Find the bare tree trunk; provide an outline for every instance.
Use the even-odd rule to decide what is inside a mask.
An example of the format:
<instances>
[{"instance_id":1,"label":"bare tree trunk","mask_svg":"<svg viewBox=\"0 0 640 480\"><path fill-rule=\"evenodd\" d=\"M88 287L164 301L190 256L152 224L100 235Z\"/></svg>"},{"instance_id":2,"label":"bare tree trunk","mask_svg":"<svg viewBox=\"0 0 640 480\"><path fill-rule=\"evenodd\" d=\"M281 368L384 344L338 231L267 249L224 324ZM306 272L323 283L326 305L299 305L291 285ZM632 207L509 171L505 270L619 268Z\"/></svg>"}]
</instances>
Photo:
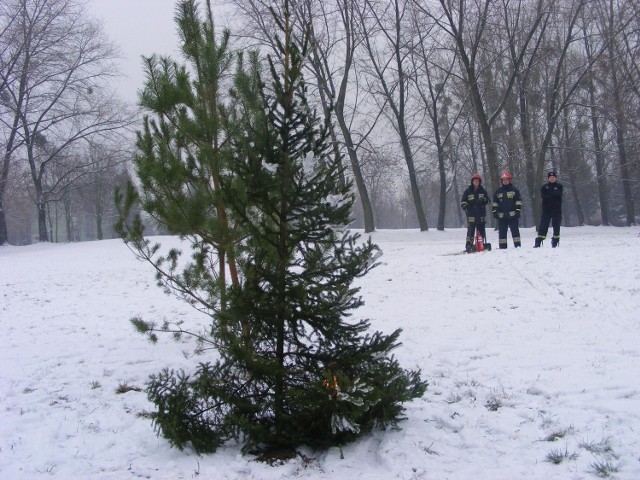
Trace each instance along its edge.
<instances>
[{"instance_id":1,"label":"bare tree trunk","mask_svg":"<svg viewBox=\"0 0 640 480\"><path fill-rule=\"evenodd\" d=\"M372 206L368 191L362 173L356 147L345 116L345 106L347 89L349 84L350 73L352 69L356 44L353 9L352 4L348 1L338 2L338 8L340 12L344 32L345 52L343 68L335 106L335 115L344 141L363 210L364 227L365 233L374 232L375 224ZM323 72L328 73L326 69L319 68L322 63L321 55L317 48L317 43L313 42L313 50L316 64L314 69L319 83L324 85L320 92L336 90L329 84L333 85L333 78L325 78L329 75L322 75Z\"/></svg>"},{"instance_id":2,"label":"bare tree trunk","mask_svg":"<svg viewBox=\"0 0 640 480\"><path fill-rule=\"evenodd\" d=\"M459 206L460 192L459 194L458 182L456 182L454 177L454 194L456 201L455 205L456 205L455 211L457 223L457 225L461 227L465 225L466 221L463 219L462 214L462 210Z\"/></svg>"},{"instance_id":3,"label":"bare tree trunk","mask_svg":"<svg viewBox=\"0 0 640 480\"><path fill-rule=\"evenodd\" d=\"M569 182L572 197L575 207L576 213L578 220L578 225L583 226L585 222L584 214L578 194L575 169L575 164L574 159L577 153L574 147L574 143L571 139L569 132L569 125L568 116L565 110L563 117L563 130L565 146L566 168L565 173Z\"/></svg>"},{"instance_id":4,"label":"bare tree trunk","mask_svg":"<svg viewBox=\"0 0 640 480\"><path fill-rule=\"evenodd\" d=\"M4 210L3 201L2 200L3 196L0 192L0 247L8 242L8 231L7 227L5 214Z\"/></svg>"},{"instance_id":5,"label":"bare tree trunk","mask_svg":"<svg viewBox=\"0 0 640 480\"><path fill-rule=\"evenodd\" d=\"M398 126L398 130L405 159L407 165L412 195L420 230L423 231L428 231L428 225L426 215L423 207L416 174L413 157L405 125L403 121Z\"/></svg>"},{"instance_id":6,"label":"bare tree trunk","mask_svg":"<svg viewBox=\"0 0 640 480\"><path fill-rule=\"evenodd\" d=\"M96 236L97 240L103 240L104 236L103 235L103 215L101 211L97 211L95 219L96 223Z\"/></svg>"},{"instance_id":7,"label":"bare tree trunk","mask_svg":"<svg viewBox=\"0 0 640 480\"><path fill-rule=\"evenodd\" d=\"M366 233L375 231L375 225L372 206L368 191L365 184L360 166L360 163L351 136L350 132L344 123L344 117L338 117L338 122L341 128L351 166L363 210L364 228Z\"/></svg>"},{"instance_id":8,"label":"bare tree trunk","mask_svg":"<svg viewBox=\"0 0 640 480\"><path fill-rule=\"evenodd\" d=\"M346 95L348 84L348 72L350 71L353 58L352 54L345 62L345 72L341 82L335 107L336 118L342 134L343 138L358 191L363 211L365 232L369 233L375 231L375 225L370 197L360 168L360 163L351 133L346 121L344 110Z\"/></svg>"},{"instance_id":9,"label":"bare tree trunk","mask_svg":"<svg viewBox=\"0 0 640 480\"><path fill-rule=\"evenodd\" d=\"M38 222L39 242L48 242L49 240L47 228L46 211L46 205L41 198L43 193L41 191L37 194L39 198L36 205L37 206Z\"/></svg>"},{"instance_id":10,"label":"bare tree trunk","mask_svg":"<svg viewBox=\"0 0 640 480\"><path fill-rule=\"evenodd\" d=\"M454 70L454 65L458 62L455 54L448 61L449 65L445 67L442 60L442 66L434 67L434 57L438 56L439 42L430 36L432 30L431 26L426 26L426 19L419 8L412 11L412 24L416 36L415 45L411 50L411 57L414 71L412 77L415 84L417 93L422 101L425 110L430 119L437 153L439 184L439 199L437 229L443 231L445 227L447 198L447 180L446 171L447 149L450 153L452 127L448 119L450 101L447 97L447 86ZM454 115L454 125L460 115Z\"/></svg>"},{"instance_id":11,"label":"bare tree trunk","mask_svg":"<svg viewBox=\"0 0 640 480\"><path fill-rule=\"evenodd\" d=\"M446 155L444 150L440 145L438 148L438 168L440 184L439 189L440 193L439 198L439 210L437 224L437 230L444 231L445 227L446 205L446 199L447 187L446 178L445 161ZM439 137L436 140L439 144L440 140L438 131L435 136Z\"/></svg>"},{"instance_id":12,"label":"bare tree trunk","mask_svg":"<svg viewBox=\"0 0 640 480\"><path fill-rule=\"evenodd\" d=\"M102 218L103 217L100 216L96 217L96 224L97 240L103 240L104 238L103 233L102 222Z\"/></svg>"},{"instance_id":13,"label":"bare tree trunk","mask_svg":"<svg viewBox=\"0 0 640 480\"><path fill-rule=\"evenodd\" d=\"M598 124L598 113L596 103L596 90L592 75L588 75L586 79L587 90L589 95L591 127L594 145L595 155L595 159L596 177L598 188L599 207L601 220L601 225L610 225L609 203L605 172L605 160L603 151L600 130ZM589 37L585 29L583 34L586 55L589 63L593 62L592 48L588 41Z\"/></svg>"},{"instance_id":14,"label":"bare tree trunk","mask_svg":"<svg viewBox=\"0 0 640 480\"><path fill-rule=\"evenodd\" d=\"M610 216L608 192L605 171L605 161L598 124L598 116L595 95L595 87L591 78L589 78L588 87L590 100L591 124L595 153L595 163L601 221L601 225L610 225Z\"/></svg>"},{"instance_id":15,"label":"bare tree trunk","mask_svg":"<svg viewBox=\"0 0 640 480\"><path fill-rule=\"evenodd\" d=\"M614 51L613 40L608 43L608 49L614 101L615 115L615 122L616 140L621 172L621 179L623 188L625 212L626 212L626 226L636 225L635 214L633 198L631 190L631 181L628 164L625 134L625 115L621 93L622 85L618 78L616 61L614 57Z\"/></svg>"},{"instance_id":16,"label":"bare tree trunk","mask_svg":"<svg viewBox=\"0 0 640 480\"><path fill-rule=\"evenodd\" d=\"M20 113L22 108L25 86L21 85L18 96L16 109L13 113L14 117L4 150L2 169L0 173L0 247L8 242L8 232L6 220L6 215L3 202L8 184L8 178L12 154L13 153L16 136L20 125ZM23 81L26 76L26 72L23 68L22 77Z\"/></svg>"},{"instance_id":17,"label":"bare tree trunk","mask_svg":"<svg viewBox=\"0 0 640 480\"><path fill-rule=\"evenodd\" d=\"M626 147L624 125L625 119L620 97L618 90L615 86L617 80L614 80L614 94L616 113L616 141L618 149L618 156L620 164L621 174L621 178L624 196L624 203L626 215L626 226L636 225L635 217L635 213L633 197L631 190L631 180L628 165L628 161Z\"/></svg>"},{"instance_id":18,"label":"bare tree trunk","mask_svg":"<svg viewBox=\"0 0 640 480\"><path fill-rule=\"evenodd\" d=\"M407 93L409 78L405 71L406 67L403 49L406 45L403 38L402 21L406 11L400 4L401 0L393 0L389 6L382 6L385 10L381 12L377 10L377 5L369 0L366 3L367 12L361 12L360 20L364 35L363 42L368 54L373 75L379 84L379 92L391 111L408 171L412 197L420 230L428 231L428 224L420 193L415 167L415 162L406 122ZM381 42L375 43L375 31L383 32L387 46L393 53L391 59L382 61L380 55ZM391 70L394 66L392 83L386 79L387 70ZM367 22L369 13L374 20L376 26L371 28ZM384 26L384 20L390 19L391 27ZM387 8L392 9L392 14L386 17Z\"/></svg>"},{"instance_id":19,"label":"bare tree trunk","mask_svg":"<svg viewBox=\"0 0 640 480\"><path fill-rule=\"evenodd\" d=\"M71 242L74 241L73 228L72 223L72 219L71 202L69 197L66 194L63 200L65 224L67 236L67 242Z\"/></svg>"}]
</instances>

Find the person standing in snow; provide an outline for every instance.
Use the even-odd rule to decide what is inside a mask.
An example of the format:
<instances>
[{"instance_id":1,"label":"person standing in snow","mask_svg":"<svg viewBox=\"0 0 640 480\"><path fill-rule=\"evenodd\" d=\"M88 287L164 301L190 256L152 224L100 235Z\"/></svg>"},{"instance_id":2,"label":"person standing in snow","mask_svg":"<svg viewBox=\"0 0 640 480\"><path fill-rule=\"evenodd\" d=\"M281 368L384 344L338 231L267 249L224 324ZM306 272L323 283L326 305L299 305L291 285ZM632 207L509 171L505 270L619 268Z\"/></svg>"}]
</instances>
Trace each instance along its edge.
<instances>
[{"instance_id":1,"label":"person standing in snow","mask_svg":"<svg viewBox=\"0 0 640 480\"><path fill-rule=\"evenodd\" d=\"M486 206L489 201L489 196L487 192L481 184L482 180L480 174L476 173L472 175L470 186L463 193L461 201L461 208L465 211L467 219L467 231L465 249L467 253L473 252L473 245L476 229L482 236L486 240L486 232L485 228L486 220Z\"/></svg>"},{"instance_id":2,"label":"person standing in snow","mask_svg":"<svg viewBox=\"0 0 640 480\"><path fill-rule=\"evenodd\" d=\"M550 222L553 228L552 247L554 248L559 245L560 235L560 229L562 213L562 202L563 186L557 180L557 176L555 171L548 172L548 182L542 186L541 190L542 206L542 212L537 236L535 240L534 248L539 248L546 237Z\"/></svg>"},{"instance_id":3,"label":"person standing in snow","mask_svg":"<svg viewBox=\"0 0 640 480\"><path fill-rule=\"evenodd\" d=\"M509 172L503 172L500 177L501 185L494 193L492 207L492 215L498 220L499 240L499 249L507 249L507 230L511 231L515 249L521 246L521 241L519 229L519 219L522 207L522 199L519 190L511 184L512 176Z\"/></svg>"}]
</instances>

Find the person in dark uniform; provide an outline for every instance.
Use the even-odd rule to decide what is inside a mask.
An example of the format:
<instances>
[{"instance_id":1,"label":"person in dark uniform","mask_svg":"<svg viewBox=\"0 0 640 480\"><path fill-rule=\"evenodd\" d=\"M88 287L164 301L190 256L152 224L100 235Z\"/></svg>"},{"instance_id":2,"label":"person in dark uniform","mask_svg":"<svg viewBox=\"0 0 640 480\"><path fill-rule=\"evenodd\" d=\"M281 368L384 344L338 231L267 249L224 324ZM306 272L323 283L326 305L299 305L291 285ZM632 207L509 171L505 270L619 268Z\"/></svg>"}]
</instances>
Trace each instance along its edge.
<instances>
[{"instance_id":1,"label":"person in dark uniform","mask_svg":"<svg viewBox=\"0 0 640 480\"><path fill-rule=\"evenodd\" d=\"M535 240L534 248L539 248L546 238L550 222L552 224L553 230L553 235L551 244L553 248L559 246L561 221L562 213L562 202L563 186L557 180L557 176L555 171L548 172L548 182L542 186L541 190L542 206L542 212L537 236Z\"/></svg>"},{"instance_id":2,"label":"person in dark uniform","mask_svg":"<svg viewBox=\"0 0 640 480\"><path fill-rule=\"evenodd\" d=\"M467 220L467 231L465 249L467 253L473 252L473 247L476 229L486 241L486 231L485 227L486 221L486 206L489 201L489 197L488 193L481 184L482 180L480 174L476 173L472 175L470 186L464 191L461 201L461 207L466 212Z\"/></svg>"},{"instance_id":3,"label":"person in dark uniform","mask_svg":"<svg viewBox=\"0 0 640 480\"><path fill-rule=\"evenodd\" d=\"M498 220L499 240L499 249L507 249L507 231L510 230L513 240L515 249L521 246L521 241L519 229L519 219L522 207L522 199L519 190L511 184L512 176L509 172L505 172L500 176L501 186L494 192L492 207L492 215Z\"/></svg>"}]
</instances>

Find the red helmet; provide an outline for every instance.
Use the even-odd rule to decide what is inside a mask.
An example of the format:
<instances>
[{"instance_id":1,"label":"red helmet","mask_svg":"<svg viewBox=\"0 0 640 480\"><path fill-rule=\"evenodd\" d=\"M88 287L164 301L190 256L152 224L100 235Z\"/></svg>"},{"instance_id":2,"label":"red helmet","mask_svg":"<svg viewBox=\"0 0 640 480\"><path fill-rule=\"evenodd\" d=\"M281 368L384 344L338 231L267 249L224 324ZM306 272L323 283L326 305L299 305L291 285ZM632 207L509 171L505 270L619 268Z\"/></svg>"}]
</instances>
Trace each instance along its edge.
<instances>
[{"instance_id":1,"label":"red helmet","mask_svg":"<svg viewBox=\"0 0 640 480\"><path fill-rule=\"evenodd\" d=\"M500 179L506 179L510 181L512 180L512 175L508 172L506 171L501 174Z\"/></svg>"},{"instance_id":2,"label":"red helmet","mask_svg":"<svg viewBox=\"0 0 640 480\"><path fill-rule=\"evenodd\" d=\"M481 181L482 179L480 174L476 173L474 174L473 174L471 178L472 180L477 179Z\"/></svg>"}]
</instances>

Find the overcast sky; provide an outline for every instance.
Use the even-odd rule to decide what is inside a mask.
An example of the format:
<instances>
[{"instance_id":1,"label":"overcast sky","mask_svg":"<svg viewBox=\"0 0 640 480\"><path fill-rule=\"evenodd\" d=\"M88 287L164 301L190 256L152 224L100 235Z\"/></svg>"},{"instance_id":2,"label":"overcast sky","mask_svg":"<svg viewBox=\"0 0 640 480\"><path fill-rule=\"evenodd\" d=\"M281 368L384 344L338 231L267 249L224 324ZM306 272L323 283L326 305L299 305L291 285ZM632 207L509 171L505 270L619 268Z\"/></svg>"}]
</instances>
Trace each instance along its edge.
<instances>
[{"instance_id":1,"label":"overcast sky","mask_svg":"<svg viewBox=\"0 0 640 480\"><path fill-rule=\"evenodd\" d=\"M119 47L123 58L120 62L120 69L123 76L116 84L116 88L124 100L133 103L137 101L137 91L142 87L144 80L141 56L149 56L154 53L178 57L178 38L174 21L175 7L178 0L86 0L89 14L98 19L102 20L105 32L109 39ZM221 27L225 23L224 19L221 14L219 18ZM221 13L214 10L214 14Z\"/></svg>"},{"instance_id":2,"label":"overcast sky","mask_svg":"<svg viewBox=\"0 0 640 480\"><path fill-rule=\"evenodd\" d=\"M124 100L131 102L137 102L137 91L142 87L144 80L141 57L156 53L165 55L169 54L175 57L177 53L178 39L173 18L176 0L86 0L89 14L103 21L104 30L109 39L118 46L123 57L120 61L120 69L123 76L116 84L116 88Z\"/></svg>"}]
</instances>

